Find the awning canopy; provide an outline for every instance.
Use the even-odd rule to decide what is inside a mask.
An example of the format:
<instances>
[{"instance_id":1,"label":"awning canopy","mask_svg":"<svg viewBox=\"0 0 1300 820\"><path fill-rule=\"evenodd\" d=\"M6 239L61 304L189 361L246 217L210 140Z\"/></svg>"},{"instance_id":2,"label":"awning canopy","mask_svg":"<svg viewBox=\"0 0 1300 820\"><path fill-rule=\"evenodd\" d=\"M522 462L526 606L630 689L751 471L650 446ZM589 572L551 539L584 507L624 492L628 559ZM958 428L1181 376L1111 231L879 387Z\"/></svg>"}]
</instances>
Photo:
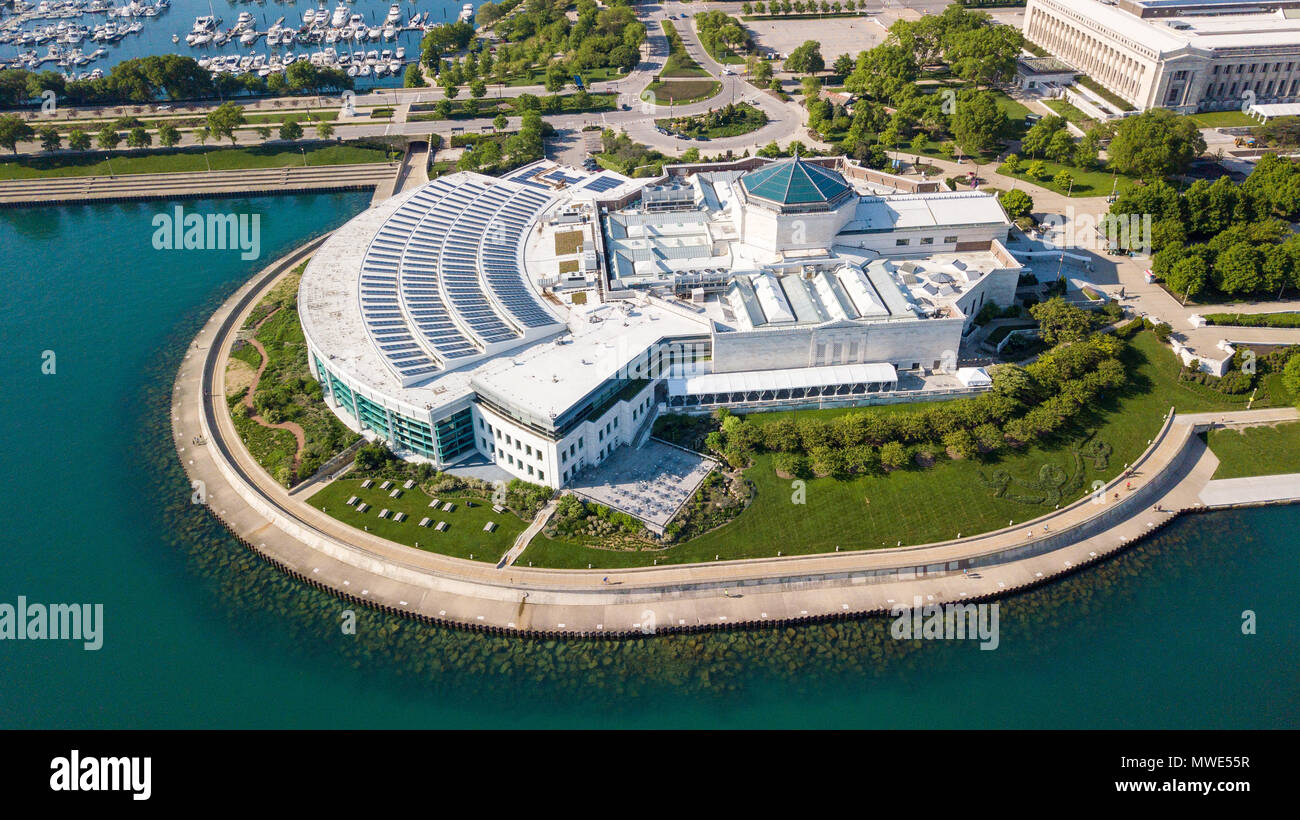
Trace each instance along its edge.
<instances>
[{"instance_id":1,"label":"awning canopy","mask_svg":"<svg viewBox=\"0 0 1300 820\"><path fill-rule=\"evenodd\" d=\"M898 380L895 368L889 363L866 363L803 368L705 374L668 380L669 395L681 396L781 390L794 390L848 384L894 383Z\"/></svg>"}]
</instances>

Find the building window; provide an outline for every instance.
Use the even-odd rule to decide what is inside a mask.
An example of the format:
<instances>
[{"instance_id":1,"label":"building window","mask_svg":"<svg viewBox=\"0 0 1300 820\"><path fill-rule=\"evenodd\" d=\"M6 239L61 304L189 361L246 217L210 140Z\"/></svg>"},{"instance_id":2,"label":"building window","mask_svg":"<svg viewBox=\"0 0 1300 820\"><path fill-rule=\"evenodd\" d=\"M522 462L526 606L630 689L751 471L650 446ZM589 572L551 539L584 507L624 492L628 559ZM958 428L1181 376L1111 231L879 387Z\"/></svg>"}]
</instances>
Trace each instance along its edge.
<instances>
[{"instance_id":1,"label":"building window","mask_svg":"<svg viewBox=\"0 0 1300 820\"><path fill-rule=\"evenodd\" d=\"M604 432L605 431L602 430L598 431L598 441L603 441L604 436Z\"/></svg>"},{"instance_id":2,"label":"building window","mask_svg":"<svg viewBox=\"0 0 1300 820\"><path fill-rule=\"evenodd\" d=\"M954 244L958 242L958 236L953 235L944 237L944 244Z\"/></svg>"},{"instance_id":3,"label":"building window","mask_svg":"<svg viewBox=\"0 0 1300 820\"><path fill-rule=\"evenodd\" d=\"M910 244L910 239L903 238L901 239L896 239L896 246L906 246Z\"/></svg>"},{"instance_id":4,"label":"building window","mask_svg":"<svg viewBox=\"0 0 1300 820\"><path fill-rule=\"evenodd\" d=\"M527 468L527 474L530 476L534 475L534 469L530 464Z\"/></svg>"},{"instance_id":5,"label":"building window","mask_svg":"<svg viewBox=\"0 0 1300 820\"><path fill-rule=\"evenodd\" d=\"M920 239L920 245L933 245L934 241L933 237L924 237Z\"/></svg>"},{"instance_id":6,"label":"building window","mask_svg":"<svg viewBox=\"0 0 1300 820\"><path fill-rule=\"evenodd\" d=\"M545 474L539 468L538 472L538 476L539 480L545 480Z\"/></svg>"},{"instance_id":7,"label":"building window","mask_svg":"<svg viewBox=\"0 0 1300 820\"><path fill-rule=\"evenodd\" d=\"M562 464L566 464L567 462L567 453L563 451L561 451L561 460Z\"/></svg>"},{"instance_id":8,"label":"building window","mask_svg":"<svg viewBox=\"0 0 1300 820\"><path fill-rule=\"evenodd\" d=\"M531 446L529 445L525 447L526 454L531 457L533 453Z\"/></svg>"}]
</instances>

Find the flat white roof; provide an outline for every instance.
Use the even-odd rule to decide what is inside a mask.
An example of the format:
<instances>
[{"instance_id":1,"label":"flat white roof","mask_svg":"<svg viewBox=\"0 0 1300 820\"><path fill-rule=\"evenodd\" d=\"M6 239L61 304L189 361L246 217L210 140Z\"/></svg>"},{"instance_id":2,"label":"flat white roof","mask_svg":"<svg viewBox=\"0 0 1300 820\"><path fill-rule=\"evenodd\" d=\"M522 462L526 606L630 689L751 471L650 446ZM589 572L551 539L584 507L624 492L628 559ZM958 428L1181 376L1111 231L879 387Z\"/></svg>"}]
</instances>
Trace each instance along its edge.
<instances>
[{"instance_id":1,"label":"flat white roof","mask_svg":"<svg viewBox=\"0 0 1300 820\"><path fill-rule=\"evenodd\" d=\"M706 374L667 380L670 395L694 395L754 391L808 388L847 384L896 382L898 377L895 368L887 363L866 363L802 368L759 371L744 371Z\"/></svg>"},{"instance_id":2,"label":"flat white roof","mask_svg":"<svg viewBox=\"0 0 1300 820\"><path fill-rule=\"evenodd\" d=\"M948 192L874 197L864 197L860 199L853 218L842 228L842 233L858 231L883 232L903 229L969 225L1010 224L995 196L982 192Z\"/></svg>"},{"instance_id":3,"label":"flat white roof","mask_svg":"<svg viewBox=\"0 0 1300 820\"><path fill-rule=\"evenodd\" d=\"M625 371L629 363L653 344L669 336L706 335L710 330L705 316L691 317L655 305L618 301L573 310L569 322L570 333L495 357L472 370L472 385L490 398L498 398L541 419L557 418L612 377L629 376Z\"/></svg>"}]
</instances>

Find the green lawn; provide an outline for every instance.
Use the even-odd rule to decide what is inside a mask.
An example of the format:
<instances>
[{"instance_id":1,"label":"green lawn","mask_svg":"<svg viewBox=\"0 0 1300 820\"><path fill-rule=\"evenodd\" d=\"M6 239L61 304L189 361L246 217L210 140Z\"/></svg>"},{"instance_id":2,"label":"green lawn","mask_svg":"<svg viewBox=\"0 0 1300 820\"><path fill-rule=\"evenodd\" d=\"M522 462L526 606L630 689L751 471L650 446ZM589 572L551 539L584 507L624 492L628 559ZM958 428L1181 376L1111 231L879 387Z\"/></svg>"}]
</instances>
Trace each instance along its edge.
<instances>
[{"instance_id":1,"label":"green lawn","mask_svg":"<svg viewBox=\"0 0 1300 820\"><path fill-rule=\"evenodd\" d=\"M1189 117L1202 128L1223 127L1258 126L1260 123L1239 110L1234 110L1215 112L1207 112L1189 115Z\"/></svg>"},{"instance_id":2,"label":"green lawn","mask_svg":"<svg viewBox=\"0 0 1300 820\"><path fill-rule=\"evenodd\" d=\"M1096 124L1096 120L1091 118L1075 106L1063 99L1051 99L1043 101L1045 105L1067 120L1073 123L1086 131Z\"/></svg>"},{"instance_id":3,"label":"green lawn","mask_svg":"<svg viewBox=\"0 0 1300 820\"><path fill-rule=\"evenodd\" d=\"M1097 170L1088 170L1047 161L1043 161L1048 175L1046 179L1033 179L1028 176L1027 169L1033 160L1021 158L1019 169L1016 173L1009 173L1004 164L997 169L998 173L1021 180L1031 185L1037 185L1066 195L1068 189L1071 197L1093 197L1110 195L1113 185L1117 194L1124 194L1136 181L1123 175L1114 176L1104 168ZM1056 174L1062 170L1067 171L1073 178L1073 185L1070 189L1058 187L1053 180Z\"/></svg>"},{"instance_id":4,"label":"green lawn","mask_svg":"<svg viewBox=\"0 0 1300 820\"><path fill-rule=\"evenodd\" d=\"M285 430L265 428L246 416L246 412L240 404L247 389L227 398L232 402L232 417L244 442L254 457L274 479L285 485L310 477L327 461L354 443L359 436L347 428L324 403L320 386L308 371L306 348L297 310L298 285L306 262L287 275L253 308L243 327L247 330L260 326L254 337L266 349L268 361L254 397L254 406L271 422L291 421L303 427L305 443L296 474L293 467L297 444L293 434ZM255 369L261 365L261 357L252 345L246 345L230 353Z\"/></svg>"},{"instance_id":5,"label":"green lawn","mask_svg":"<svg viewBox=\"0 0 1300 820\"><path fill-rule=\"evenodd\" d=\"M1014 478L1032 482L1046 464L1056 464L1073 477L1080 469L1070 446L1082 442L1090 432L1113 449L1103 468L1085 461L1080 489L1060 499L1063 506L1085 495L1095 480L1110 480L1145 450L1171 404L1181 412L1212 411L1236 406L1229 398L1196 384L1197 390L1178 382L1178 360L1149 333L1141 333L1132 342L1125 359L1133 375L1130 388L1125 394L1109 396L1079 420L1067 433L1050 444L1006 455L995 461L941 459L930 469L913 468L850 479L818 478L806 480L806 504L793 504L791 481L777 477L770 454L760 455L746 473L758 489L755 501L732 523L685 543L661 551L611 552L558 542L535 541L521 557L539 566L623 566L710 561L720 554L725 559L817 553L829 551L915 545L993 530L1047 513L1053 507L1000 498L980 483L980 471L1005 470ZM756 414L763 423L796 414L831 418L853 411L849 408ZM925 405L907 404L872 407L884 413L914 413Z\"/></svg>"},{"instance_id":6,"label":"green lawn","mask_svg":"<svg viewBox=\"0 0 1300 820\"><path fill-rule=\"evenodd\" d=\"M767 122L766 114L760 109L744 102L735 105L734 113L728 122L718 122L725 117L726 106L719 112L712 112L686 117L657 119L656 125L682 135L691 136L705 136L708 140L742 135L762 128Z\"/></svg>"},{"instance_id":7,"label":"green lawn","mask_svg":"<svg viewBox=\"0 0 1300 820\"><path fill-rule=\"evenodd\" d=\"M336 165L386 162L385 150L345 144L305 143L301 145L277 145L225 148L167 150L115 155L109 161L103 151L77 155L21 157L14 159L0 159L0 179L27 179L36 178L206 171L210 163L211 170L228 170L250 168L270 168L303 165L305 160L307 165Z\"/></svg>"},{"instance_id":8,"label":"green lawn","mask_svg":"<svg viewBox=\"0 0 1300 820\"><path fill-rule=\"evenodd\" d=\"M490 501L461 493L450 493L438 496L441 502L453 501L457 507L451 512L429 508L431 498L417 486L403 491L400 498L388 497L392 489L401 487L401 482L396 482L387 490L379 490L384 481L376 479L369 489L361 489L362 480L345 478L331 483L312 496L308 503L356 529L368 528L370 532L389 540L429 551L456 557L495 563L510 548L518 534L526 528L526 523L511 512L495 513ZM408 518L402 522L378 518L382 509L406 513ZM361 514L346 503L350 496L356 496L371 507ZM492 534L482 530L487 521L497 522L498 527ZM447 531L439 532L432 528L439 520L449 524ZM426 517L432 519L429 527L420 527L419 522Z\"/></svg>"},{"instance_id":9,"label":"green lawn","mask_svg":"<svg viewBox=\"0 0 1300 820\"><path fill-rule=\"evenodd\" d=\"M1246 428L1240 431L1220 429L1210 431L1207 435L1207 442L1211 450L1219 459L1220 463L1213 477L1218 479L1293 473L1300 473L1300 423L1287 423L1270 426Z\"/></svg>"},{"instance_id":10,"label":"green lawn","mask_svg":"<svg viewBox=\"0 0 1300 820\"><path fill-rule=\"evenodd\" d=\"M706 79L699 80L685 79L672 79L651 83L646 90L654 96L657 105L686 104L706 100L718 94L722 87L720 82Z\"/></svg>"}]
</instances>

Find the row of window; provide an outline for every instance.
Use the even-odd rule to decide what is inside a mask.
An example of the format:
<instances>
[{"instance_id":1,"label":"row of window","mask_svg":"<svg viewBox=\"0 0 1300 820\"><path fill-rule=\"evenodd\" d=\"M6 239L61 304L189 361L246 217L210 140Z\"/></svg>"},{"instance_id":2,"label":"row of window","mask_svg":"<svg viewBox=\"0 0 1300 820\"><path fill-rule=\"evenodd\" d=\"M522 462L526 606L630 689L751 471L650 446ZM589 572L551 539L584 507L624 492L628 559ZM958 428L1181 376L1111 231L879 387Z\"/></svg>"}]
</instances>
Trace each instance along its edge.
<instances>
[{"instance_id":1,"label":"row of window","mask_svg":"<svg viewBox=\"0 0 1300 820\"><path fill-rule=\"evenodd\" d=\"M934 244L934 237L920 237L918 245L930 245ZM954 235L952 236L945 236L943 239L943 244L954 244L958 242L958 236ZM908 246L911 242L910 238L896 239L896 246Z\"/></svg>"},{"instance_id":2,"label":"row of window","mask_svg":"<svg viewBox=\"0 0 1300 820\"><path fill-rule=\"evenodd\" d=\"M1217 64L1212 67L1211 74L1216 75L1220 74L1220 68L1225 75L1247 73L1255 73L1258 68L1259 73L1278 72L1290 72L1294 66L1293 62L1287 62L1283 68L1283 62L1273 63L1270 69L1270 64L1242 64L1221 66ZM1181 79L1180 75L1186 75L1186 71L1180 71L1175 73L1175 79Z\"/></svg>"}]
</instances>

